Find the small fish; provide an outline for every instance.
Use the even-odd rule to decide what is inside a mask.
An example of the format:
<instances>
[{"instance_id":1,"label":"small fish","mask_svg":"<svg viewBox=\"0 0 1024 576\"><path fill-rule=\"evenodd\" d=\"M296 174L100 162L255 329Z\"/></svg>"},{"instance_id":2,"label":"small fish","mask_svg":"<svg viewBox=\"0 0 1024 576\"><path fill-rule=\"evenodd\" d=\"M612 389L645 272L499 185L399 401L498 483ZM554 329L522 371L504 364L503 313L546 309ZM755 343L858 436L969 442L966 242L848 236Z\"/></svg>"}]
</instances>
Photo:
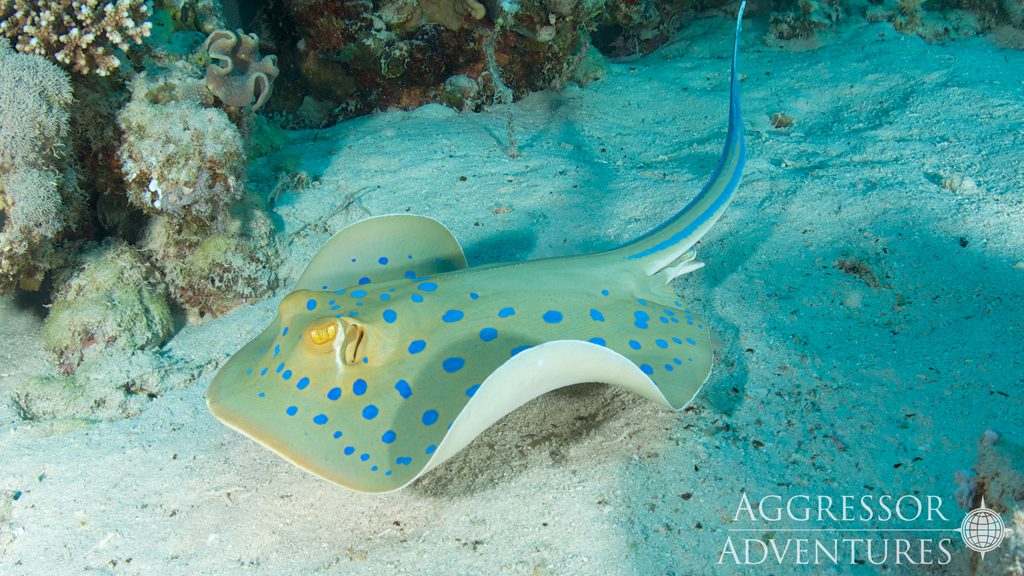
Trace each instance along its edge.
<instances>
[{"instance_id":1,"label":"small fish","mask_svg":"<svg viewBox=\"0 0 1024 576\"><path fill-rule=\"evenodd\" d=\"M736 22L727 139L716 171L700 193L680 212L649 233L617 249L594 254L470 268L457 241L445 226L424 216L396 215L370 218L341 230L317 253L267 329L233 356L220 371L206 392L209 408L217 418L311 473L359 492L387 492L402 488L457 453L497 420L535 397L561 387L592 381L618 385L675 410L682 410L699 391L711 371L712 347L708 327L667 284L673 279L701 267L692 248L720 217L739 186L745 155L740 106L737 58L743 6Z\"/></svg>"}]
</instances>

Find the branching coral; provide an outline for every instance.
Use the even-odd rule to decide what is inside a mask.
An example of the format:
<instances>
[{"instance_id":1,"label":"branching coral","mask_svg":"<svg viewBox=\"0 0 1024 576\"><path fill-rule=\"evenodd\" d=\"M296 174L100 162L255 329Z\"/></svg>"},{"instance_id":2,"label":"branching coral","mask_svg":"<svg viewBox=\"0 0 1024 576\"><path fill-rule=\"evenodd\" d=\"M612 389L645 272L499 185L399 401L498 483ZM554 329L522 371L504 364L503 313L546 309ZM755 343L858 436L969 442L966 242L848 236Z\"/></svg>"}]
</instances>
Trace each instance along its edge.
<instances>
[{"instance_id":1,"label":"branching coral","mask_svg":"<svg viewBox=\"0 0 1024 576\"><path fill-rule=\"evenodd\" d=\"M206 83L211 92L229 106L247 106L253 103L253 110L257 110L264 105L271 95L273 83L279 72L276 63L276 56L270 55L261 58L258 51L259 39L255 34L247 34L240 30L233 32L226 30L217 30L211 33L204 44L204 48L208 51L211 62L206 71Z\"/></svg>"},{"instance_id":2,"label":"branching coral","mask_svg":"<svg viewBox=\"0 0 1024 576\"><path fill-rule=\"evenodd\" d=\"M0 33L14 39L17 51L50 57L77 73L107 75L120 66L120 60L113 49L128 51L132 43L139 44L150 34L151 24L146 21L150 14L145 0L4 0L0 5Z\"/></svg>"}]
</instances>

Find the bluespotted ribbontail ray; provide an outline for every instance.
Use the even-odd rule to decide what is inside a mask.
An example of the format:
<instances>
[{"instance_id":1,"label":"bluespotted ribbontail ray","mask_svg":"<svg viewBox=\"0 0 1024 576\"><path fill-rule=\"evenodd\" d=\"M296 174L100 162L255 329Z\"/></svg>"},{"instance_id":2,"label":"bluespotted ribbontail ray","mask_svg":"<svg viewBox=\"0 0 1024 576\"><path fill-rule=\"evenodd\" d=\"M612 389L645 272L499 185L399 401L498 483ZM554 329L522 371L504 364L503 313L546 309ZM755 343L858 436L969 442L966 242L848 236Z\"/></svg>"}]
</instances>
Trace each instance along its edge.
<instances>
[{"instance_id":1,"label":"bluespotted ribbontail ray","mask_svg":"<svg viewBox=\"0 0 1024 576\"><path fill-rule=\"evenodd\" d=\"M739 97L737 58L743 5L737 18L730 82L729 128L719 164L709 182L684 209L648 234L617 249L594 254L470 268L457 241L443 225L426 217L398 215L370 218L341 230L316 254L268 328L226 362L206 392L209 408L217 418L307 471L355 490L380 493L400 489L457 453L497 420L535 397L560 387L595 381L621 386L678 411L694 398L711 372L712 349L708 327L676 295L667 282L700 267L692 248L720 217L739 185L745 156Z\"/></svg>"}]
</instances>

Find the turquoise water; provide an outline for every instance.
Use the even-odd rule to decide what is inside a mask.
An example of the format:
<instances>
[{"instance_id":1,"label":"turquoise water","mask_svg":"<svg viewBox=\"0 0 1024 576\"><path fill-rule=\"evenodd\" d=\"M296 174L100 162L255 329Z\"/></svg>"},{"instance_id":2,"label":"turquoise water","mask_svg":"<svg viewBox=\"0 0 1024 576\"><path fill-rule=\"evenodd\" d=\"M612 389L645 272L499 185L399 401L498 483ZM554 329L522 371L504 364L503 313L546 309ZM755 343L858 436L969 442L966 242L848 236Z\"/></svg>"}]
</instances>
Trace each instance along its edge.
<instances>
[{"instance_id":1,"label":"turquoise water","mask_svg":"<svg viewBox=\"0 0 1024 576\"><path fill-rule=\"evenodd\" d=\"M518 7L467 4L459 22L423 13L412 29L402 4L365 6L382 24L346 14L347 41L314 26L346 5L327 3L304 13L296 3L153 8L151 32L104 81L47 56L33 74L59 87L63 65L75 104L51 91L34 124L0 118L4 134L36 134L17 156L0 154L5 295L0 300L0 573L511 574L1000 574L1021 559L1021 516L1024 241L1021 160L1024 65L1012 6L965 13L948 6L816 5L801 18L784 6L749 6L739 47L746 163L732 203L694 249L703 265L668 284L709 330L714 366L699 395L680 413L600 380L547 393L502 418L455 455L396 494L365 494L322 480L219 422L206 407L206 391L225 362L270 324L312 258L337 231L371 216L418 213L445 223L473 267L599 252L639 238L688 205L715 171L726 137L734 6L692 16L681 4L652 3L656 13L550 3ZM231 108L206 85L202 18L260 33L260 57L275 54L279 73L263 108ZM42 106L38 97L18 100L0 79L0 105ZM592 44L584 58L574 35L585 33ZM12 249L16 240L33 247L28 257Z\"/></svg>"}]
</instances>

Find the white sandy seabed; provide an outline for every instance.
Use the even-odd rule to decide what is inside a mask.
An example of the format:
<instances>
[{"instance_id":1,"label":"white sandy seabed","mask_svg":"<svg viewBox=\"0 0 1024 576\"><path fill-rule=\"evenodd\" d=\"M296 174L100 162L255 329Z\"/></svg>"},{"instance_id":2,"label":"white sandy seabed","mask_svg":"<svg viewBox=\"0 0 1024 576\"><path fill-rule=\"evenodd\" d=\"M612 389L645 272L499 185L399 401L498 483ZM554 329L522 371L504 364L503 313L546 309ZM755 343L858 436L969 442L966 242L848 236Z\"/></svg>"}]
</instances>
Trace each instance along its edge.
<instances>
[{"instance_id":1,"label":"white sandy seabed","mask_svg":"<svg viewBox=\"0 0 1024 576\"><path fill-rule=\"evenodd\" d=\"M406 490L386 497L357 494L316 479L216 422L205 408L203 394L217 366L268 322L285 292L212 321L184 328L163 350L205 375L154 400L137 418L75 426L20 422L7 412L0 436L0 487L8 496L0 510L0 574L407 574L446 575L968 573L970 559L955 533L950 566L793 566L792 559L745 570L718 563L731 528L755 528L754 537L768 539L790 524L734 519L741 495L935 494L943 498L949 529L964 516L955 504L955 472L972 467L979 439L989 428L1020 441L1024 366L1024 52L1001 49L983 37L940 46L897 34L887 25L845 25L818 49L800 52L764 47L764 25L750 21L743 40L742 83L749 157L743 187L725 216L699 247L708 267L679 281L677 287L706 318L720 341L716 370L692 409L680 415L608 386L581 385L542 397L501 421L457 457ZM286 287L331 233L369 214L419 212L449 224L474 264L564 255L614 246L650 229L689 200L714 168L724 135L731 22L723 17L700 20L656 53L630 63L609 64L606 78L586 88L532 95L512 109L520 158L505 154L507 113L460 114L438 106L372 115L324 130L294 133L292 146L253 165L250 184L270 193L282 165L305 173L314 185L285 190L274 208L285 249L280 271ZM40 367L36 319L4 303L2 377L15 381ZM796 121L789 129L772 128L769 117L783 111ZM861 263L845 272L835 266L842 258Z\"/></svg>"}]
</instances>

